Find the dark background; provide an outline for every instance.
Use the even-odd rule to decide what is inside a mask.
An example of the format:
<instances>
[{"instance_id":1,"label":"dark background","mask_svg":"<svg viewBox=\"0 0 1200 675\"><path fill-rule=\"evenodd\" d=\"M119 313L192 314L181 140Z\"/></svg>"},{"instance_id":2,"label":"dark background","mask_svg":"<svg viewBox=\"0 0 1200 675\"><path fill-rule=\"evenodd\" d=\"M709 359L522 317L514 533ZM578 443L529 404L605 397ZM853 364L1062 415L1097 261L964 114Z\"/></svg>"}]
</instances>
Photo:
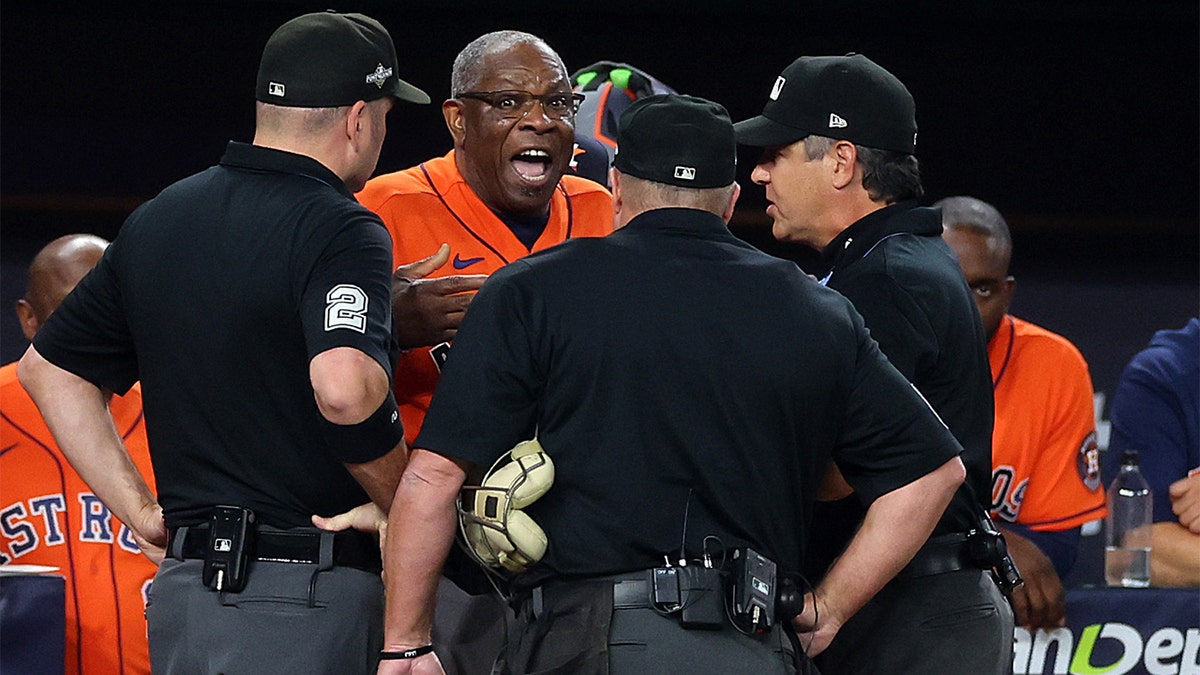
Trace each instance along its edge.
<instances>
[{"instance_id":1,"label":"dark background","mask_svg":"<svg viewBox=\"0 0 1200 675\"><path fill-rule=\"evenodd\" d=\"M736 121L758 113L777 74L798 55L862 52L901 77L916 98L927 202L952 194L972 194L993 202L1006 214L1014 230L1018 292L1013 311L1075 340L1091 364L1097 390L1110 393L1122 366L1157 328L1181 326L1200 304L1198 213L1200 182L1198 30L1197 2L1122 2L1014 1L1002 3L943 2L556 2L537 0L515 3L425 0L402 2L197 2L173 4L5 2L0 17L0 228L3 269L0 350L4 363L19 357L25 345L10 307L23 292L26 261L44 242L67 232L90 231L112 238L132 208L172 182L215 163L228 139L249 140L253 130L253 86L258 56L272 29L297 14L328 8L369 13L383 22L396 38L402 76L440 100L447 95L450 64L458 49L483 32L504 28L524 29L545 38L574 70L601 59L631 62L680 91L722 101ZM437 106L399 106L393 114L379 171L397 170L444 151L450 146ZM810 265L811 251L771 241L761 190L747 180L756 155L746 152L738 175L745 189L733 230L768 251Z\"/></svg>"}]
</instances>

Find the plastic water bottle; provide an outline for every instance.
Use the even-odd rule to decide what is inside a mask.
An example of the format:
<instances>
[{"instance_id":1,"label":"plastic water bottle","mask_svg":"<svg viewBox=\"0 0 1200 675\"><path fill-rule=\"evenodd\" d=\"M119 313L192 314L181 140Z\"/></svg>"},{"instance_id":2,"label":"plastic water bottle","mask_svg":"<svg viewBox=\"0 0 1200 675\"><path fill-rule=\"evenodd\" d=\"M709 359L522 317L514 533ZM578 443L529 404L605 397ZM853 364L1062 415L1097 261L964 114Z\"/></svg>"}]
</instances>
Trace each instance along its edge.
<instances>
[{"instance_id":1,"label":"plastic water bottle","mask_svg":"<svg viewBox=\"0 0 1200 675\"><path fill-rule=\"evenodd\" d=\"M1123 455L1120 473L1114 478L1107 494L1108 514L1106 521L1106 581L1109 586L1132 587L1149 587L1150 581L1151 528L1153 512L1152 493L1147 482L1140 472L1137 450L1126 450Z\"/></svg>"}]
</instances>

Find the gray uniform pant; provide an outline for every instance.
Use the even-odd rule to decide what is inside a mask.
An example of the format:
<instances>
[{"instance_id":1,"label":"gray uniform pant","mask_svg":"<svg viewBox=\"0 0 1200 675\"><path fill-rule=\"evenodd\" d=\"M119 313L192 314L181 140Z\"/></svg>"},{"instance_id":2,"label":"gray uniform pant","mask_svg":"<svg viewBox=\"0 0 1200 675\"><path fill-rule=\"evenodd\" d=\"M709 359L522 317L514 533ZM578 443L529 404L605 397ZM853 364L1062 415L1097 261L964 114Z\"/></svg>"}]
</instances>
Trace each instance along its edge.
<instances>
[{"instance_id":1,"label":"gray uniform pant","mask_svg":"<svg viewBox=\"0 0 1200 675\"><path fill-rule=\"evenodd\" d=\"M609 673L616 675L631 675L649 673L688 675L744 673L788 675L798 674L819 675L810 664L802 664L800 671L793 665L796 659L793 645L782 631L791 629L788 625L778 625L762 640L747 637L728 625L719 630L691 630L683 628L676 619L662 616L650 608L616 608L613 613L608 649Z\"/></svg>"},{"instance_id":2,"label":"gray uniform pant","mask_svg":"<svg viewBox=\"0 0 1200 675\"><path fill-rule=\"evenodd\" d=\"M505 645L507 628L513 617L513 612L496 594L468 595L447 578L442 578L438 590L433 629L433 642L437 654L447 675L488 675Z\"/></svg>"},{"instance_id":3,"label":"gray uniform pant","mask_svg":"<svg viewBox=\"0 0 1200 675\"><path fill-rule=\"evenodd\" d=\"M203 561L166 558L152 583L146 610L152 671L157 675L260 675L264 673L346 674L375 673L382 644L383 588L379 574L340 565L312 576L318 565L254 561L246 587L239 593L222 593L206 587L201 580ZM309 607L310 582L313 586L314 607Z\"/></svg>"},{"instance_id":4,"label":"gray uniform pant","mask_svg":"<svg viewBox=\"0 0 1200 675\"><path fill-rule=\"evenodd\" d=\"M791 625L777 625L769 634L753 637L741 633L728 623L716 629L687 629L673 616L665 616L645 602L619 602L614 598L613 579L558 583L553 594L547 592L539 603L536 596L523 604L517 614L515 629L505 654L505 674L572 675L722 675L751 672L757 675L818 675L806 658L796 656L792 641L785 634ZM621 576L622 580L644 578L644 572Z\"/></svg>"},{"instance_id":5,"label":"gray uniform pant","mask_svg":"<svg viewBox=\"0 0 1200 675\"><path fill-rule=\"evenodd\" d=\"M815 659L822 672L839 675L1008 675L1012 674L1014 619L1010 605L986 571L966 569L949 573L912 578L900 577L893 580L843 626L828 649Z\"/></svg>"}]
</instances>

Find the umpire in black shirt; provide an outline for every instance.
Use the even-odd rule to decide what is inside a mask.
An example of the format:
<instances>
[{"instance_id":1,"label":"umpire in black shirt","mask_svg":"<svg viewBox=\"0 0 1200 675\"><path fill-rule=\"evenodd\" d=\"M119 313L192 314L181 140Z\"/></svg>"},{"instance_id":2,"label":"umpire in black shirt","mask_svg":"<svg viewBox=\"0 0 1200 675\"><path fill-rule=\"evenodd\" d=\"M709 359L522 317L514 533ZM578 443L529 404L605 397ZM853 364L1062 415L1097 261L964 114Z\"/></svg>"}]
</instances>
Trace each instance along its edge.
<instances>
[{"instance_id":1,"label":"umpire in black shirt","mask_svg":"<svg viewBox=\"0 0 1200 675\"><path fill-rule=\"evenodd\" d=\"M377 21L362 15L325 12L304 15L282 25L265 44L258 76L254 144L230 143L219 165L174 184L132 214L94 272L84 279L40 332L19 366L20 375L71 463L113 513L132 529L145 554L161 563L147 607L151 663L155 673L368 672L375 668L381 636L382 592L378 547L368 535L324 532L311 527L311 514L333 516L370 499L386 511L408 455L391 390L390 307L391 243L382 222L352 198L375 169L393 99L429 103L427 94L400 80L392 38ZM138 379L142 382L148 439L159 492L156 498L138 476L106 411L103 390L124 392Z\"/></svg>"},{"instance_id":2,"label":"umpire in black shirt","mask_svg":"<svg viewBox=\"0 0 1200 675\"><path fill-rule=\"evenodd\" d=\"M957 442L880 352L848 300L814 282L789 262L767 256L734 237L726 227L738 193L732 125L723 107L701 99L675 95L640 98L623 114L612 176L616 231L607 237L574 240L503 267L483 285L462 325L402 482L389 523L387 647L412 650L415 659L384 663L380 672L438 672L428 650L430 615L439 568L455 534L455 499L471 466L487 467L514 444L535 435L556 467L553 487L521 513L543 529L548 544L541 559L512 580L518 619L505 655L506 672L635 673L662 672L806 673L810 664L802 652L818 653L848 617L906 563L926 537L963 475ZM749 548L775 564L780 581L800 572L817 481L831 455L844 466L847 478L872 504L859 537L800 612L767 599L760 609L740 613L733 598L735 560L747 560ZM764 581L764 598L776 592Z\"/></svg>"},{"instance_id":3,"label":"umpire in black shirt","mask_svg":"<svg viewBox=\"0 0 1200 675\"><path fill-rule=\"evenodd\" d=\"M1013 618L1010 606L986 570L1002 566L999 537L980 519L990 506L992 391L985 339L977 308L952 251L942 242L940 212L916 205L922 191L915 152L917 134L914 99L895 76L860 54L831 57L802 57L787 67L775 81L761 116L736 124L738 143L765 148L751 179L765 187L776 239L802 243L822 252L828 270L821 282L852 300L885 355L926 398L962 445L968 478L942 516L932 538L900 575L846 625L817 665L831 673L883 675L918 673L1008 673L1012 667ZM845 488L827 495L844 499L818 505L811 570L815 576L839 553L862 514L865 502Z\"/></svg>"}]
</instances>

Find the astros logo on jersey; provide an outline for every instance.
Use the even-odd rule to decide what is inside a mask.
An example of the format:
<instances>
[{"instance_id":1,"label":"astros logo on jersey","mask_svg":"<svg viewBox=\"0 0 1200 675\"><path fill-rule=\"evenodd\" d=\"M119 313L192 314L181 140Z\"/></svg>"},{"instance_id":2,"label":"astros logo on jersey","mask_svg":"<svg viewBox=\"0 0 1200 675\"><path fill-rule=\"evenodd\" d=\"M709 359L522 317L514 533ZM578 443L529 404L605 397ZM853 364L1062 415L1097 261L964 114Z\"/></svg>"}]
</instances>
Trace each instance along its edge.
<instances>
[{"instance_id":1,"label":"astros logo on jersey","mask_svg":"<svg viewBox=\"0 0 1200 675\"><path fill-rule=\"evenodd\" d=\"M1101 482L1099 455L1096 433L1092 431L1084 440L1079 450L1077 460L1077 468L1081 479L1087 488L1093 492L1100 488Z\"/></svg>"}]
</instances>

